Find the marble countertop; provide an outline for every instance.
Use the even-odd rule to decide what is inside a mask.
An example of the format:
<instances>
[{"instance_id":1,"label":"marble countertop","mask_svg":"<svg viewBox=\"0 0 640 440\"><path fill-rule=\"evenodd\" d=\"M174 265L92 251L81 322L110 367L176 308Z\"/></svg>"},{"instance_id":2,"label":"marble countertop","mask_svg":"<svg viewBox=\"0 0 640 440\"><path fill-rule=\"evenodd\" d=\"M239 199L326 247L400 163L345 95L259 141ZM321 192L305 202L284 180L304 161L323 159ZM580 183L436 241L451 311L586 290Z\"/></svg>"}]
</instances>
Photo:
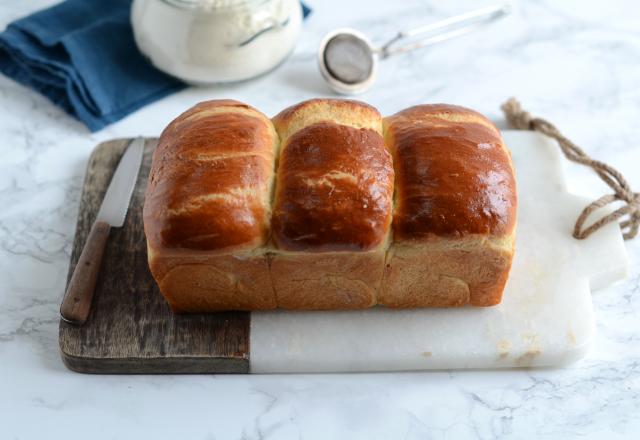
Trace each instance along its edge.
<instances>
[{"instance_id":1,"label":"marble countertop","mask_svg":"<svg viewBox=\"0 0 640 440\"><path fill-rule=\"evenodd\" d=\"M31 91L0 76L0 371L0 439L64 438L72 433L96 438L280 439L511 438L638 438L640 421L640 238L627 244L632 273L627 280L593 295L598 332L594 348L587 358L567 368L496 371L454 371L390 374L235 376L94 376L71 373L60 362L57 345L59 305L65 284L84 169L91 150L98 142L116 137L157 134L168 121L197 100L234 96L272 115L290 103L316 96L332 96L317 72L314 53L324 32L346 25L366 32L374 42L383 42L397 30L477 7L479 2L308 1L316 10L304 27L303 36L293 56L272 74L251 82L225 87L191 88L149 106L95 134ZM639 6L636 0L597 2L515 1L511 17L481 32L422 51L382 61L375 88L360 97L387 114L419 102L450 102L475 108L505 126L498 106L510 96L517 96L531 112L548 118L593 156L611 163L625 174L635 188L640 188L640 49ZM608 190L591 172L575 165L566 165L573 191L593 198ZM4 1L0 1L0 28L12 20L54 2L50 0Z\"/></svg>"}]
</instances>

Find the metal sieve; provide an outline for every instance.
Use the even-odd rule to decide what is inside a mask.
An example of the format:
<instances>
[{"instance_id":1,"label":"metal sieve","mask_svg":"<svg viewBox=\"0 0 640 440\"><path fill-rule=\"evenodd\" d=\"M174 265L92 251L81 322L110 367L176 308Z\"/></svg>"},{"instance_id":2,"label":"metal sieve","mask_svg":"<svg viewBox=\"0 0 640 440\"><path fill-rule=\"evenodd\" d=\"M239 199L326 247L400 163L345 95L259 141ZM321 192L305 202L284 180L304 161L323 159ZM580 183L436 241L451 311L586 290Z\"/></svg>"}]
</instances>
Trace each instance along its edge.
<instances>
[{"instance_id":1,"label":"metal sieve","mask_svg":"<svg viewBox=\"0 0 640 440\"><path fill-rule=\"evenodd\" d=\"M342 94L354 94L363 92L369 88L375 80L378 60L397 54L424 47L463 35L503 17L509 13L509 6L505 4L490 6L455 16L430 24L406 31L401 31L385 44L378 48L374 47L364 34L349 28L343 28L335 30L326 35L322 41L318 53L318 59L319 67L323 77L332 89ZM398 43L426 34L430 34L425 38L399 46Z\"/></svg>"}]
</instances>

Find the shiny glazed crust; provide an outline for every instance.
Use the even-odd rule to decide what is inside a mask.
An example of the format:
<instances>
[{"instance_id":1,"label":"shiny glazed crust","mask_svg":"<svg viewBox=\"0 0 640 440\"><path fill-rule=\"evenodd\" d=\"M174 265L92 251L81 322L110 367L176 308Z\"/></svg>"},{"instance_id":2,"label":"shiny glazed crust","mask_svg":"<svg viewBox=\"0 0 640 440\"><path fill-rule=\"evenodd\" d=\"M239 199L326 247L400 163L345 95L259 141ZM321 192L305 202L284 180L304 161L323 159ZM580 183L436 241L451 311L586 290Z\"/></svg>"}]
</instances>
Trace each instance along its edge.
<instances>
[{"instance_id":1,"label":"shiny glazed crust","mask_svg":"<svg viewBox=\"0 0 640 440\"><path fill-rule=\"evenodd\" d=\"M440 104L413 107L383 120L377 110L367 104L346 100L318 99L304 102L284 110L271 121L255 109L234 100L204 101L178 117L164 130L153 159L144 211L150 269L166 299L175 311L254 310L276 308L321 310L366 308L378 304L397 308L458 306L467 304L486 306L500 302L513 254L516 207L514 175L510 157L497 129L483 116L465 108Z\"/></svg>"},{"instance_id":2,"label":"shiny glazed crust","mask_svg":"<svg viewBox=\"0 0 640 440\"><path fill-rule=\"evenodd\" d=\"M274 118L275 128L283 141L280 154L273 214L273 234L277 247L284 250L313 252L330 251L369 251L386 242L391 216L393 185L393 167L390 155L383 144L381 115L369 106L354 101L336 100L316 100L306 102L285 110Z\"/></svg>"},{"instance_id":3,"label":"shiny glazed crust","mask_svg":"<svg viewBox=\"0 0 640 440\"><path fill-rule=\"evenodd\" d=\"M499 131L488 119L476 112L462 107L441 104L414 106L385 119L385 131L386 143L394 158L394 165L397 171L394 217L394 236L396 241L411 241L434 235L450 237L458 237L470 234L484 234L498 236L511 234L515 226L516 193L514 176L510 155L503 143Z\"/></svg>"},{"instance_id":4,"label":"shiny glazed crust","mask_svg":"<svg viewBox=\"0 0 640 440\"><path fill-rule=\"evenodd\" d=\"M451 105L437 104L412 107L385 119L385 142L393 156L396 172L394 218L393 222L394 240L387 254L383 286L378 303L391 307L419 307L472 305L489 306L500 302L512 261L516 213L516 187L510 153L504 145L498 129L485 117L469 109Z\"/></svg>"},{"instance_id":5,"label":"shiny glazed crust","mask_svg":"<svg viewBox=\"0 0 640 440\"><path fill-rule=\"evenodd\" d=\"M195 249L226 253L254 248L265 243L268 237L270 210L270 197L278 139L270 120L255 109L236 101L222 100L200 103L171 122L162 134L153 158L153 166L150 174L144 210L147 239L156 247Z\"/></svg>"},{"instance_id":6,"label":"shiny glazed crust","mask_svg":"<svg viewBox=\"0 0 640 440\"><path fill-rule=\"evenodd\" d=\"M369 307L376 304L377 294L383 277L384 252L390 228L393 190L393 167L390 155L384 146L382 134L382 119L379 113L370 106L356 101L340 100L310 100L286 109L276 116L273 121L282 143L279 159L273 216L273 236L276 249L271 261L271 274L279 307L291 309L340 309Z\"/></svg>"},{"instance_id":7,"label":"shiny glazed crust","mask_svg":"<svg viewBox=\"0 0 640 440\"><path fill-rule=\"evenodd\" d=\"M263 309L276 308L275 297L269 276L267 259L261 249L268 241L271 210L271 196L278 139L270 120L252 107L233 100L214 100L198 104L171 122L163 132L154 155L145 198L144 219L150 268L163 294L175 311L201 311L235 309Z\"/></svg>"}]
</instances>

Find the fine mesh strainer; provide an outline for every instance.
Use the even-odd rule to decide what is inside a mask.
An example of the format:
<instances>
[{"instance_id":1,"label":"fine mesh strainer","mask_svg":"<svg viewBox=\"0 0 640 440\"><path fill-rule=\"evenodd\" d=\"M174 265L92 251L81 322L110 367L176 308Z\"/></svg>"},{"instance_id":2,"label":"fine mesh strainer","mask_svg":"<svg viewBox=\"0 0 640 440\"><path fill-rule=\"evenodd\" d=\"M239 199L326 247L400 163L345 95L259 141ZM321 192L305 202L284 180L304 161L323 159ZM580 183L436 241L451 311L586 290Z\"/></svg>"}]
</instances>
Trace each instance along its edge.
<instances>
[{"instance_id":1,"label":"fine mesh strainer","mask_svg":"<svg viewBox=\"0 0 640 440\"><path fill-rule=\"evenodd\" d=\"M468 33L480 27L495 21L509 13L509 5L494 5L452 17L407 31L401 31L394 37L379 48L374 47L364 34L349 28L338 29L326 35L320 46L318 54L318 60L321 73L331 88L337 92L345 94L354 94L363 92L369 88L374 82L379 59L421 48ZM404 45L398 47L398 43L404 40L413 40L416 36L430 34L421 40L411 41Z\"/></svg>"}]
</instances>

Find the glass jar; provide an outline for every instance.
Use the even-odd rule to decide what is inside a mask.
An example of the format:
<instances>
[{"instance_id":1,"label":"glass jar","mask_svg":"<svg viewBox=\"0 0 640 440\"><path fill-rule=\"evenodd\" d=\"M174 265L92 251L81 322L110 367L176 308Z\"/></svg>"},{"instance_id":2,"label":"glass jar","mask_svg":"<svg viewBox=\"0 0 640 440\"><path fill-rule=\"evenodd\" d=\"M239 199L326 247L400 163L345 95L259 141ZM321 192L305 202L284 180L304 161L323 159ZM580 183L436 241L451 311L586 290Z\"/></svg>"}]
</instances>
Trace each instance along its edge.
<instances>
[{"instance_id":1,"label":"glass jar","mask_svg":"<svg viewBox=\"0 0 640 440\"><path fill-rule=\"evenodd\" d=\"M134 0L131 17L135 40L139 48L158 69L192 84L207 84L240 81L255 77L270 71L282 62L294 48L301 27L302 12L299 0Z\"/></svg>"}]
</instances>

